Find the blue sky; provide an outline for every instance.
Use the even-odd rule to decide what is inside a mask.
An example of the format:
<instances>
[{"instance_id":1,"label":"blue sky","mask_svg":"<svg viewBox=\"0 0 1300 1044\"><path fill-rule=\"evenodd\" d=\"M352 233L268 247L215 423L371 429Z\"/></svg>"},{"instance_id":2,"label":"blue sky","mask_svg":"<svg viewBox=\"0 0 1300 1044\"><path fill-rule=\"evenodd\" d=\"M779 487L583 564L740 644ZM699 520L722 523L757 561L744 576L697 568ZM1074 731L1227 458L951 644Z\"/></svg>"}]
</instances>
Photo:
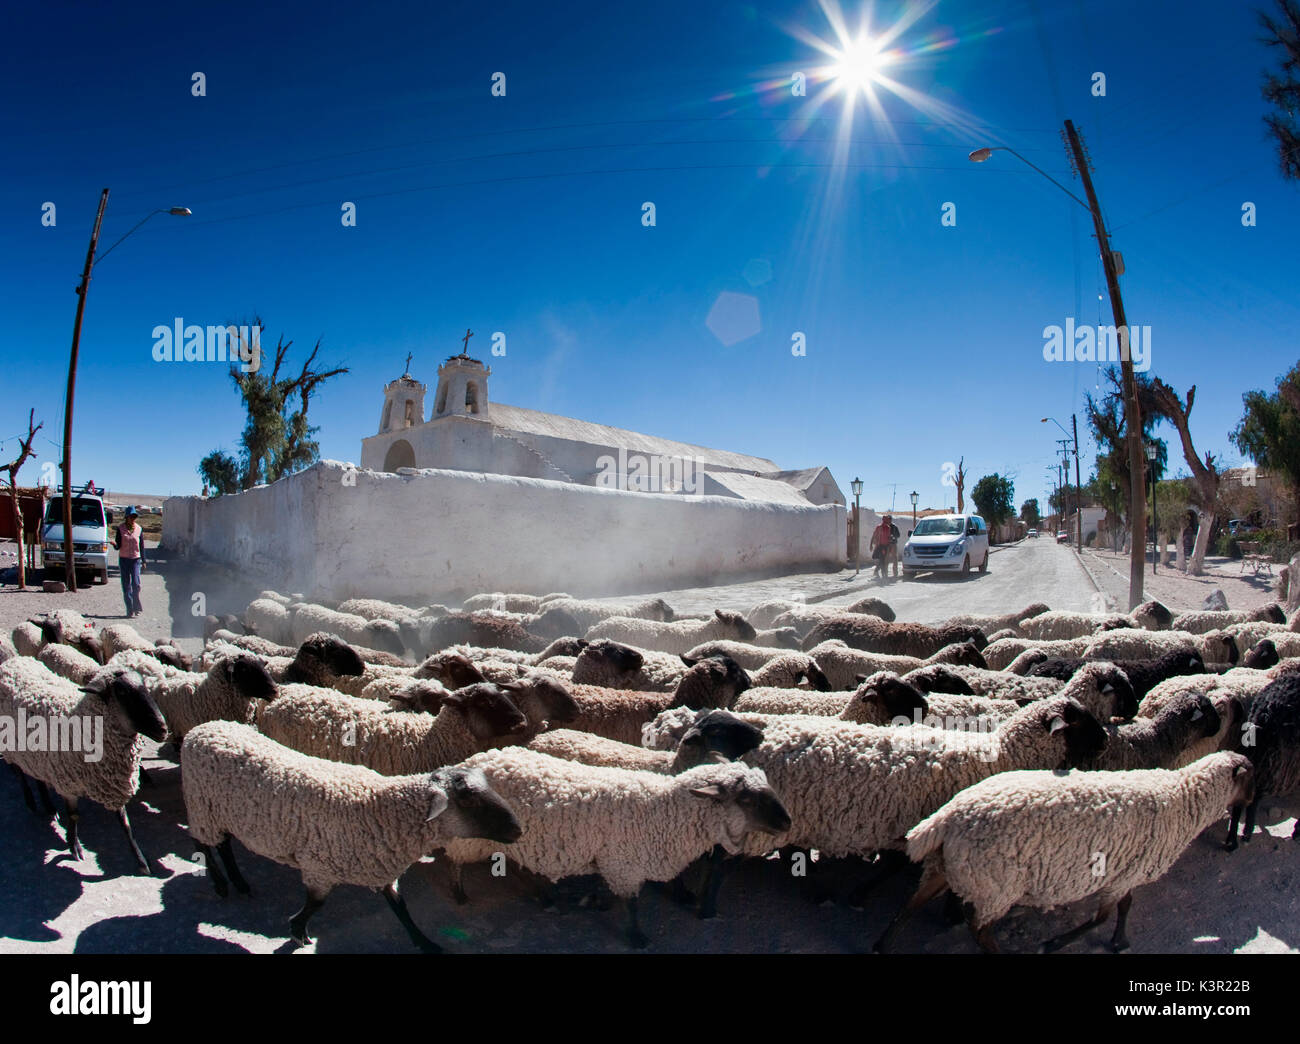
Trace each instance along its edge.
<instances>
[{"instance_id":1,"label":"blue sky","mask_svg":"<svg viewBox=\"0 0 1300 1044\"><path fill-rule=\"evenodd\" d=\"M805 37L836 38L818 3L660 2L653 5L569 4L41 4L8 11L0 183L0 279L8 321L0 458L9 459L30 406L45 423L37 464L58 457L76 287L101 187L112 188L101 249L155 207L190 206L194 217L155 216L97 268L88 299L77 387L74 474L119 491L196 493L195 464L215 446L236 451L243 410L222 365L154 363L154 326L265 318L267 342L282 333L352 372L322 389L310 407L323 456L355 461L408 350L432 393L436 367L471 326L480 355L494 330L506 333L507 356L491 360L493 399L771 458L784 468L829 464L843 488L859 473L870 504L943 502L943 464L964 455L971 479L995 471L1014 475L1018 500L1045 493L1058 430L1100 378L1095 365L1042 360L1044 325L1111 321L1087 212L1005 152L978 166L965 157L978 144L1011 145L1081 196L1059 137L1069 116L1086 136L1104 209L1128 272L1121 280L1130 322L1152 327L1152 373L1198 393L1192 420L1198 447L1240 462L1228 439L1247 389L1268 387L1296 361L1298 186L1281 181L1261 120L1260 75L1268 60L1249 3L1053 0L874 4L872 29L910 21L891 45L901 53L887 71L918 105L878 87L884 119L859 102L850 126L821 82L794 98L789 78L828 64ZM721 344L706 320L722 294L754 297L762 329L736 344ZM357 226L341 225L342 202L357 203ZM1242 227L1243 202L1257 205L1257 226ZM490 95L495 71L506 73L506 97ZM206 97L191 95L193 72L206 74ZM1106 97L1090 94L1095 71L1106 73ZM44 202L56 203L57 225L41 225ZM641 225L643 202L655 203L657 225ZM793 333L806 335L807 356L791 355ZM956 204L956 227L939 223L946 202ZM844 16L856 29L863 8L845 3Z\"/></svg>"}]
</instances>

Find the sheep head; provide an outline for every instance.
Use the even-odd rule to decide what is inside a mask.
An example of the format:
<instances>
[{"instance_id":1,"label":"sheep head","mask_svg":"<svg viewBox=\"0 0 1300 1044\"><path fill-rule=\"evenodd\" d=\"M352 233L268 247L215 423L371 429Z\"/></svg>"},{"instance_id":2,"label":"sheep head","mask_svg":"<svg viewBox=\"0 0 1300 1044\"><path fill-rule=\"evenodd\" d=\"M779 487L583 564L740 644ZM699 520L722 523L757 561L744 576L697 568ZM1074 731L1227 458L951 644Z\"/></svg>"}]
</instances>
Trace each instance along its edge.
<instances>
[{"instance_id":1,"label":"sheep head","mask_svg":"<svg viewBox=\"0 0 1300 1044\"><path fill-rule=\"evenodd\" d=\"M408 686L389 697L389 701L394 710L415 713L427 713L435 716L440 710L448 691L436 680L426 679Z\"/></svg>"},{"instance_id":2,"label":"sheep head","mask_svg":"<svg viewBox=\"0 0 1300 1044\"><path fill-rule=\"evenodd\" d=\"M729 635L736 640L746 642L752 641L757 635L756 629L740 614L720 609L714 609L714 616L721 621Z\"/></svg>"},{"instance_id":3,"label":"sheep head","mask_svg":"<svg viewBox=\"0 0 1300 1044\"><path fill-rule=\"evenodd\" d=\"M1241 662L1241 667L1259 670L1271 668L1281 661L1275 643L1270 639L1264 638L1248 651Z\"/></svg>"},{"instance_id":4,"label":"sheep head","mask_svg":"<svg viewBox=\"0 0 1300 1044\"><path fill-rule=\"evenodd\" d=\"M301 666L310 661L328 673L338 676L360 677L365 672L365 662L355 648L337 636L324 632L317 632L308 636L300 646L295 656L295 663Z\"/></svg>"},{"instance_id":5,"label":"sheep head","mask_svg":"<svg viewBox=\"0 0 1300 1044\"><path fill-rule=\"evenodd\" d=\"M929 705L921 691L890 671L878 671L862 680L851 701L851 706L869 708L864 720L890 722L902 717L909 722L917 721L929 713ZM857 721L858 715L849 713Z\"/></svg>"},{"instance_id":6,"label":"sheep head","mask_svg":"<svg viewBox=\"0 0 1300 1044\"><path fill-rule=\"evenodd\" d=\"M928 659L930 663L947 663L955 665L974 667L981 669L988 669L987 661L980 650L973 641L963 641L946 645Z\"/></svg>"},{"instance_id":7,"label":"sheep head","mask_svg":"<svg viewBox=\"0 0 1300 1044\"><path fill-rule=\"evenodd\" d=\"M1046 700L1036 701L1019 711L1010 721L1014 722L1021 718L1032 720L1047 733L1060 738L1064 747L1063 767L1069 768L1081 766L1101 754L1108 742L1108 735L1102 724L1074 697L1058 696Z\"/></svg>"},{"instance_id":8,"label":"sheep head","mask_svg":"<svg viewBox=\"0 0 1300 1044\"><path fill-rule=\"evenodd\" d=\"M501 683L499 687L509 695L523 711L530 724L551 726L574 721L580 716L581 710L569 689L561 682L544 674L536 674L523 679Z\"/></svg>"},{"instance_id":9,"label":"sheep head","mask_svg":"<svg viewBox=\"0 0 1300 1044\"><path fill-rule=\"evenodd\" d=\"M674 774L711 759L730 761L736 760L758 747L762 743L763 729L725 710L712 710L700 716L681 738L673 765Z\"/></svg>"},{"instance_id":10,"label":"sheep head","mask_svg":"<svg viewBox=\"0 0 1300 1044\"><path fill-rule=\"evenodd\" d=\"M434 655L425 660L416 671L416 676L435 679L452 689L460 689L486 680L479 668L463 653L446 651Z\"/></svg>"},{"instance_id":11,"label":"sheep head","mask_svg":"<svg viewBox=\"0 0 1300 1044\"><path fill-rule=\"evenodd\" d=\"M247 700L273 700L278 690L264 662L252 653L238 653L219 657L209 672L210 677L214 676L238 695Z\"/></svg>"},{"instance_id":12,"label":"sheep head","mask_svg":"<svg viewBox=\"0 0 1300 1044\"><path fill-rule=\"evenodd\" d=\"M526 717L506 692L494 684L485 682L475 684L446 694L442 701L442 714L450 707L464 716L466 726L478 741L484 742L500 737L517 735L526 731L528 724Z\"/></svg>"},{"instance_id":13,"label":"sheep head","mask_svg":"<svg viewBox=\"0 0 1300 1044\"><path fill-rule=\"evenodd\" d=\"M620 674L633 674L644 666L644 657L639 651L628 646L606 639L599 639L589 643L580 653L580 657L586 657L604 665L611 670Z\"/></svg>"},{"instance_id":14,"label":"sheep head","mask_svg":"<svg viewBox=\"0 0 1300 1044\"><path fill-rule=\"evenodd\" d=\"M433 793L429 820L438 819L439 832L443 837L480 838L505 844L516 842L522 834L522 827L507 803L492 787L482 769L456 765L437 770L429 776Z\"/></svg>"},{"instance_id":15,"label":"sheep head","mask_svg":"<svg viewBox=\"0 0 1300 1044\"><path fill-rule=\"evenodd\" d=\"M757 832L778 835L790 830L791 818L761 769L732 764L703 766L688 771L679 777L693 796L721 805L724 810L724 836L716 840L729 852L738 853L746 833Z\"/></svg>"},{"instance_id":16,"label":"sheep head","mask_svg":"<svg viewBox=\"0 0 1300 1044\"><path fill-rule=\"evenodd\" d=\"M120 668L98 672L81 691L97 697L105 703L108 712L114 715L122 731L128 734L138 733L159 743L167 737L167 725L162 712L148 689L145 679L135 670Z\"/></svg>"}]
</instances>

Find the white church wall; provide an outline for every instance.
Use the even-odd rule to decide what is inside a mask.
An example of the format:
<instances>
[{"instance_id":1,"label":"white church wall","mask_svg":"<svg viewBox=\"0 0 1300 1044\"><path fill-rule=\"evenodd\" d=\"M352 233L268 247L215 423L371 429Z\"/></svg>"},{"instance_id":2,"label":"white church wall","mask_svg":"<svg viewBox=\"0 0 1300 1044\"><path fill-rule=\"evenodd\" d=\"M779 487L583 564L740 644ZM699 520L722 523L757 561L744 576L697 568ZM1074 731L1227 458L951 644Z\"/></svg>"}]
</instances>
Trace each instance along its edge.
<instances>
[{"instance_id":1,"label":"white church wall","mask_svg":"<svg viewBox=\"0 0 1300 1044\"><path fill-rule=\"evenodd\" d=\"M360 595L419 603L493 590L603 595L652 590L796 568L835 566L845 561L845 513L839 506L797 506L714 497L636 493L511 476L439 470L384 475L327 460L269 486L214 499L170 498L164 509L164 544L174 553L200 556L333 601Z\"/></svg>"}]
</instances>

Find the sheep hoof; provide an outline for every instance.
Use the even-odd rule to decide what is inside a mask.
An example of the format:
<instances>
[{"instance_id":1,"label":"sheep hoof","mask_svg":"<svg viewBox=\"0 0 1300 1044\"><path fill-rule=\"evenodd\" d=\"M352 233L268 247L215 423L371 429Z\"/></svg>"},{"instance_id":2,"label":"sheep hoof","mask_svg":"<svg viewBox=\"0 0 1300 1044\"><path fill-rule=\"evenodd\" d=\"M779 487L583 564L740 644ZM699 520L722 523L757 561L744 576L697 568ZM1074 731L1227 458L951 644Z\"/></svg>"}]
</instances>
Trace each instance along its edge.
<instances>
[{"instance_id":1,"label":"sheep hoof","mask_svg":"<svg viewBox=\"0 0 1300 1044\"><path fill-rule=\"evenodd\" d=\"M1116 940L1112 940L1110 946L1111 951L1117 954L1129 949L1130 944L1127 938L1121 938Z\"/></svg>"},{"instance_id":2,"label":"sheep hoof","mask_svg":"<svg viewBox=\"0 0 1300 1044\"><path fill-rule=\"evenodd\" d=\"M295 930L291 930L291 941L299 947L305 947L314 944L316 940L304 931Z\"/></svg>"},{"instance_id":3,"label":"sheep hoof","mask_svg":"<svg viewBox=\"0 0 1300 1044\"><path fill-rule=\"evenodd\" d=\"M1230 839L1224 842L1222 846L1223 850L1230 853L1236 851L1238 847L1238 844L1235 838L1234 839Z\"/></svg>"}]
</instances>

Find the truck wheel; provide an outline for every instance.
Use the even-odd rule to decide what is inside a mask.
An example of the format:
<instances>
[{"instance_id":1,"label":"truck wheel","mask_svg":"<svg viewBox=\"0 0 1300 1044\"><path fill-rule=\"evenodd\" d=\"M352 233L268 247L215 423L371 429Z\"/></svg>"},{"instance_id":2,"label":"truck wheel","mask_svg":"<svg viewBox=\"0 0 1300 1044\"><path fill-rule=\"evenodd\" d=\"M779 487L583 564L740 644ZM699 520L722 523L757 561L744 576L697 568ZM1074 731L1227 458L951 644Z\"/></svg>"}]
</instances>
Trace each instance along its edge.
<instances>
[{"instance_id":1,"label":"truck wheel","mask_svg":"<svg viewBox=\"0 0 1300 1044\"><path fill-rule=\"evenodd\" d=\"M107 567L103 567L99 572L99 582L106 585L107 583L108 574Z\"/></svg>"},{"instance_id":2,"label":"truck wheel","mask_svg":"<svg viewBox=\"0 0 1300 1044\"><path fill-rule=\"evenodd\" d=\"M979 567L979 573L986 573L988 569L990 551L986 549L986 553Z\"/></svg>"},{"instance_id":3,"label":"truck wheel","mask_svg":"<svg viewBox=\"0 0 1300 1044\"><path fill-rule=\"evenodd\" d=\"M964 558L961 570L961 575L968 575L970 571L970 558L968 553Z\"/></svg>"}]
</instances>

